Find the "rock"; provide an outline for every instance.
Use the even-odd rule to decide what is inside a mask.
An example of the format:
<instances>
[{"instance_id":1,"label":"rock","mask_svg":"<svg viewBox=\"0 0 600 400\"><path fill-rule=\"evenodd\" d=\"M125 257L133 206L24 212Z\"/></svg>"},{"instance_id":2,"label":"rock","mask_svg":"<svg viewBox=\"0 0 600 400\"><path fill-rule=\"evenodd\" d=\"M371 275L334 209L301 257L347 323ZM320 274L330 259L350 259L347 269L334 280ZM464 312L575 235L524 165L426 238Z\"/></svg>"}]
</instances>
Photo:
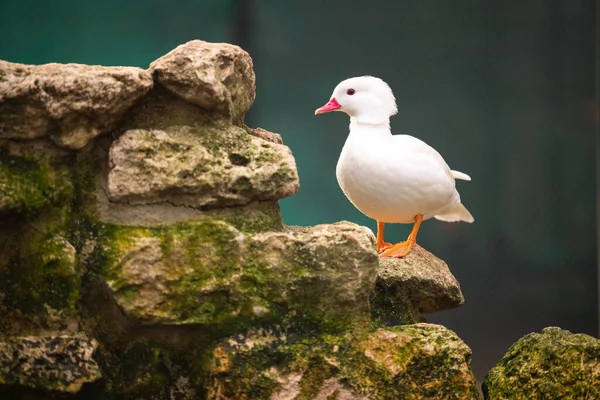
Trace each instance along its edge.
<instances>
[{"instance_id":1,"label":"rock","mask_svg":"<svg viewBox=\"0 0 600 400\"><path fill-rule=\"evenodd\" d=\"M247 399L293 400L298 399L325 400L329 399L364 400L370 398L359 393L359 389L350 386L339 377L341 356L336 344L344 341L343 337L326 337L332 341L308 335L299 335L292 331L285 331L274 328L267 329L254 329L222 340L214 349L208 366L207 398L224 400ZM348 342L343 346L352 347Z\"/></svg>"},{"instance_id":2,"label":"rock","mask_svg":"<svg viewBox=\"0 0 600 400\"><path fill-rule=\"evenodd\" d=\"M57 164L54 160L47 158L34 159L30 157L15 156L0 148L0 215L9 212L19 212L32 211L50 205L65 201L72 195L73 187L69 177L69 169Z\"/></svg>"},{"instance_id":3,"label":"rock","mask_svg":"<svg viewBox=\"0 0 600 400\"><path fill-rule=\"evenodd\" d=\"M455 333L440 325L421 323L420 324L399 326L383 330L377 330L361 343L365 355L379 372L376 376L386 381L389 386L382 385L384 391L379 393L380 398L424 399L429 398L452 399L478 399L478 394L475 379L470 367L471 350Z\"/></svg>"},{"instance_id":4,"label":"rock","mask_svg":"<svg viewBox=\"0 0 600 400\"><path fill-rule=\"evenodd\" d=\"M470 349L452 332L442 326L429 324L418 324L397 327L352 335L311 335L278 329L256 329L224 339L213 350L211 359L207 366L207 386L208 398L229 399L340 399L367 400L408 399L478 399L478 394L475 380L470 368Z\"/></svg>"},{"instance_id":5,"label":"rock","mask_svg":"<svg viewBox=\"0 0 600 400\"><path fill-rule=\"evenodd\" d=\"M549 327L542 330L542 334L536 333L528 334L513 344L501 361L487 374L482 386L485 399L557 399L561 398L578 399L600 399L600 340L584 334L574 334L556 327Z\"/></svg>"},{"instance_id":6,"label":"rock","mask_svg":"<svg viewBox=\"0 0 600 400\"><path fill-rule=\"evenodd\" d=\"M150 71L156 78L159 83L181 98L204 109L218 111L231 118L234 123L241 125L244 115L255 99L255 77L252 60L248 53L237 46L225 43L210 43L198 40L194 40L179 46L150 65Z\"/></svg>"},{"instance_id":7,"label":"rock","mask_svg":"<svg viewBox=\"0 0 600 400\"><path fill-rule=\"evenodd\" d=\"M260 128L253 128L255 129L250 128L249 133L254 136L258 137L269 142L280 144L283 144L283 139L282 141L281 135L267 131L267 130Z\"/></svg>"},{"instance_id":8,"label":"rock","mask_svg":"<svg viewBox=\"0 0 600 400\"><path fill-rule=\"evenodd\" d=\"M78 323L78 304L81 285L79 274L76 249L66 238L67 234L65 215L49 215L24 218L19 215L5 217L0 225L0 298L0 334L24 336L56 331L69 332L76 331Z\"/></svg>"},{"instance_id":9,"label":"rock","mask_svg":"<svg viewBox=\"0 0 600 400\"><path fill-rule=\"evenodd\" d=\"M150 204L163 202L194 207L225 207L248 204L253 201L277 200L292 195L298 190L299 184L295 161L289 149L285 146L266 142L247 134L245 130L234 126L216 127L195 127L182 126L161 130L129 130L113 143L110 150L110 171L108 177L108 196L111 201L133 204Z\"/></svg>"},{"instance_id":10,"label":"rock","mask_svg":"<svg viewBox=\"0 0 600 400\"><path fill-rule=\"evenodd\" d=\"M446 263L416 244L410 254L403 258L381 258L377 272L377 280L376 287L371 300L373 316L386 325L395 325L415 323L421 321L420 313L429 313L453 308L465 303L459 284L450 271Z\"/></svg>"},{"instance_id":11,"label":"rock","mask_svg":"<svg viewBox=\"0 0 600 400\"><path fill-rule=\"evenodd\" d=\"M59 145L71 149L81 149L93 138L113 128L129 108L153 86L153 80L149 73L135 67L109 67L72 64L49 64L34 66L0 61L0 138L30 139L48 135Z\"/></svg>"},{"instance_id":12,"label":"rock","mask_svg":"<svg viewBox=\"0 0 600 400\"><path fill-rule=\"evenodd\" d=\"M90 340L84 336L80 337L68 336L54 336L40 337L31 336L27 337L11 337L0 339L0 386L5 385L20 385L37 389L70 393L77 393L85 383L98 380L101 376L100 369L92 357L97 345L95 340Z\"/></svg>"},{"instance_id":13,"label":"rock","mask_svg":"<svg viewBox=\"0 0 600 400\"><path fill-rule=\"evenodd\" d=\"M372 233L366 228L348 224L322 225L311 228L305 233L270 232L254 234L245 234L223 221L209 219L187 224L157 228L110 227L101 243L96 247L105 254L96 257L107 262L102 267L103 274L118 303L125 313L142 324L199 324L226 329L268 322L287 323L318 324L323 331L344 329L349 325L367 323L369 318L369 296L373 288L377 263Z\"/></svg>"}]
</instances>

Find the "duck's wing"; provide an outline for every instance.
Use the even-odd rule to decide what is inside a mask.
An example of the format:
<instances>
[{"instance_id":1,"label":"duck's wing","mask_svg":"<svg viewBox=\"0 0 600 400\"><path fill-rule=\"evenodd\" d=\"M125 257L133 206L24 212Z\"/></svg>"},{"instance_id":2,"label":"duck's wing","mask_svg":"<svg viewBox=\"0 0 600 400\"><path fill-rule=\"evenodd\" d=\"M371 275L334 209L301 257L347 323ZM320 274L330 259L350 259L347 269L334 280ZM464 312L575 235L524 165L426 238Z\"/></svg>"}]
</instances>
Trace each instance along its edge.
<instances>
[{"instance_id":1,"label":"duck's wing","mask_svg":"<svg viewBox=\"0 0 600 400\"><path fill-rule=\"evenodd\" d=\"M428 157L436 163L439 167L442 170L453 179L457 179L469 181L471 180L470 176L459 171L451 170L450 168L441 155L432 147L423 141L410 135L402 134L400 135L393 135L393 140L401 146L405 148L409 148L413 154L419 153L420 154Z\"/></svg>"}]
</instances>

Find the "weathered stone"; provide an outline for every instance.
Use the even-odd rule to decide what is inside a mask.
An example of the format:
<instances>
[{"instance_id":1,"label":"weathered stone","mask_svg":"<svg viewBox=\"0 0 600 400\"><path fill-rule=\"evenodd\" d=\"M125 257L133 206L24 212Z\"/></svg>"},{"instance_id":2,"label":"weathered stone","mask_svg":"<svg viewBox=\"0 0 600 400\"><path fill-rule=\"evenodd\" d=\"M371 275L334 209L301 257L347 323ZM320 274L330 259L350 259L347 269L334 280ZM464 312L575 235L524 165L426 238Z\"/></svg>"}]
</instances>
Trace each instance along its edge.
<instances>
[{"instance_id":1,"label":"weathered stone","mask_svg":"<svg viewBox=\"0 0 600 400\"><path fill-rule=\"evenodd\" d=\"M153 86L151 74L138 68L130 67L109 67L72 64L49 64L34 66L0 61L0 138L30 139L48 135L59 145L73 149L81 149L93 138L111 129L131 106Z\"/></svg>"},{"instance_id":2,"label":"weathered stone","mask_svg":"<svg viewBox=\"0 0 600 400\"><path fill-rule=\"evenodd\" d=\"M416 244L410 253L405 258L380 258L379 266L377 272L377 283L371 299L373 316L386 325L397 325L421 322L421 313L427 313L449 309L459 306L465 302L459 284L450 271L446 263Z\"/></svg>"},{"instance_id":3,"label":"weathered stone","mask_svg":"<svg viewBox=\"0 0 600 400\"><path fill-rule=\"evenodd\" d=\"M556 327L549 327L542 330L542 334L536 333L528 334L512 345L505 356L488 374L483 383L483 391L485 398L490 400L501 399L600 399L600 340L584 334L574 334Z\"/></svg>"},{"instance_id":4,"label":"weathered stone","mask_svg":"<svg viewBox=\"0 0 600 400\"><path fill-rule=\"evenodd\" d=\"M322 382L317 382L323 384L318 388L318 392L310 395L310 400L369 400L369 398L358 393L344 384L337 377L331 377ZM280 386L279 390L270 397L270 400L284 400L309 399L303 391L302 385L304 376L299 373L294 373L277 379Z\"/></svg>"},{"instance_id":5,"label":"weathered stone","mask_svg":"<svg viewBox=\"0 0 600 400\"><path fill-rule=\"evenodd\" d=\"M255 329L228 338L220 342L214 349L208 367L207 390L208 398L226 400L240 399L301 400L349 399L358 400L367 400L366 396L359 394L357 390L343 383L337 375L340 370L340 352L337 343L344 343L342 347L350 347L343 337L329 336L322 338L276 329Z\"/></svg>"},{"instance_id":6,"label":"weathered stone","mask_svg":"<svg viewBox=\"0 0 600 400\"><path fill-rule=\"evenodd\" d=\"M207 110L216 110L231 118L234 123L241 124L245 113L251 106L255 98L255 77L252 60L248 53L237 46L225 43L210 43L198 40L194 40L179 46L150 65L150 70L154 75L159 83L180 97Z\"/></svg>"},{"instance_id":7,"label":"weathered stone","mask_svg":"<svg viewBox=\"0 0 600 400\"><path fill-rule=\"evenodd\" d=\"M52 336L42 337L31 336L27 337L9 337L0 340L0 385L21 385L37 389L73 393L77 393L85 383L94 381L100 378L101 374L98 366L92 357L97 345L96 341L85 337L63 336Z\"/></svg>"},{"instance_id":8,"label":"weathered stone","mask_svg":"<svg viewBox=\"0 0 600 400\"><path fill-rule=\"evenodd\" d=\"M322 329L339 329L353 324L369 322L369 295L373 289L377 259L373 244L373 235L368 229L351 224L321 225L311 228L305 233L270 232L246 235L223 221L208 219L189 224L160 228L110 227L99 250L105 252L103 274L118 303L127 314L144 324L201 324L218 327L233 327L269 321L277 323L300 321L319 324Z\"/></svg>"},{"instance_id":9,"label":"weathered stone","mask_svg":"<svg viewBox=\"0 0 600 400\"><path fill-rule=\"evenodd\" d=\"M373 364L380 375L390 386L377 394L383 398L423 399L428 398L453 399L478 399L478 394L475 379L470 367L471 350L455 333L440 325L420 323L413 325L404 325L374 332L359 345L364 349L364 354Z\"/></svg>"},{"instance_id":10,"label":"weathered stone","mask_svg":"<svg viewBox=\"0 0 600 400\"><path fill-rule=\"evenodd\" d=\"M273 133L261 128L250 128L249 133L254 136L258 137L262 139L270 142L279 144L283 144L283 141L280 134L274 133Z\"/></svg>"},{"instance_id":11,"label":"weathered stone","mask_svg":"<svg viewBox=\"0 0 600 400\"><path fill-rule=\"evenodd\" d=\"M247 204L253 201L277 200L295 193L299 185L295 161L287 146L266 142L247 134L244 129L233 126L212 127L195 127L179 126L166 130L129 130L113 143L110 150L110 171L108 177L108 195L111 201L133 204L148 204L164 202L194 207L221 207Z\"/></svg>"},{"instance_id":12,"label":"weathered stone","mask_svg":"<svg viewBox=\"0 0 600 400\"><path fill-rule=\"evenodd\" d=\"M66 200L72 193L73 188L69 176L69 171L63 166L57 165L50 159L40 159L36 160L29 157L13 156L0 147L0 213L30 211Z\"/></svg>"},{"instance_id":13,"label":"weathered stone","mask_svg":"<svg viewBox=\"0 0 600 400\"><path fill-rule=\"evenodd\" d=\"M478 394L474 377L470 369L470 350L454 333L439 325L417 324L352 335L310 335L276 329L257 329L230 337L220 342L214 349L208 368L207 390L210 398L229 399L269 399L273 400L294 399L372 399L478 399Z\"/></svg>"},{"instance_id":14,"label":"weathered stone","mask_svg":"<svg viewBox=\"0 0 600 400\"><path fill-rule=\"evenodd\" d=\"M80 279L78 271L76 248L66 239L66 221L60 210L53 209L58 215L43 215L25 218L19 215L9 215L3 219L0 225L0 297L0 335L4 334L21 336L41 334L58 331L71 332L77 330L77 304L80 292Z\"/></svg>"}]
</instances>

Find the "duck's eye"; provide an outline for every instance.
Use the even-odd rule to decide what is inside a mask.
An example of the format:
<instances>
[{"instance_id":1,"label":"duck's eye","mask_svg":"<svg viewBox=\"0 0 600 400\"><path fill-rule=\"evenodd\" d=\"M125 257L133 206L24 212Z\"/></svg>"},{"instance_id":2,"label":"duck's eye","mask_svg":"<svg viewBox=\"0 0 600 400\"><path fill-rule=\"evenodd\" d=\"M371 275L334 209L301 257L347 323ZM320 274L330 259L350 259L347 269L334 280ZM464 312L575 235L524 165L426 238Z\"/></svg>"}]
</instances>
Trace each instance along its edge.
<instances>
[{"instance_id":1,"label":"duck's eye","mask_svg":"<svg viewBox=\"0 0 600 400\"><path fill-rule=\"evenodd\" d=\"M346 95L353 95L355 94L355 90L353 89L348 89L346 93L348 94Z\"/></svg>"}]
</instances>

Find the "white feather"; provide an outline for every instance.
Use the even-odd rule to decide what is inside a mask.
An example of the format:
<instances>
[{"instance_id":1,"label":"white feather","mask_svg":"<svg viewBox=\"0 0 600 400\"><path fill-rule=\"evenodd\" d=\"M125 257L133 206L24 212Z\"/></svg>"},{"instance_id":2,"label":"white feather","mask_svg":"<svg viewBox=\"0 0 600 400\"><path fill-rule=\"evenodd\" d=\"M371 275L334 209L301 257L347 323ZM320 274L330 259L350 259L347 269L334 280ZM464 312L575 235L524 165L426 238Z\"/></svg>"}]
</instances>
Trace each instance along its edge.
<instances>
[{"instance_id":1,"label":"white feather","mask_svg":"<svg viewBox=\"0 0 600 400\"><path fill-rule=\"evenodd\" d=\"M360 77L343 81L334 91L334 95L341 106L341 111L347 112L351 117L350 132L339 158L336 170L337 180L344 193L356 208L369 217L385 223L413 223L416 215L423 214L425 219L436 218L445 221L460 221L473 222L473 217L461 203L460 196L455 186L455 179L471 180L468 175L458 171L451 170L440 154L424 142L410 135L392 135L389 126L389 117L396 112L395 99L388 86L378 78ZM352 95L346 95L349 86L357 91Z\"/></svg>"}]
</instances>

